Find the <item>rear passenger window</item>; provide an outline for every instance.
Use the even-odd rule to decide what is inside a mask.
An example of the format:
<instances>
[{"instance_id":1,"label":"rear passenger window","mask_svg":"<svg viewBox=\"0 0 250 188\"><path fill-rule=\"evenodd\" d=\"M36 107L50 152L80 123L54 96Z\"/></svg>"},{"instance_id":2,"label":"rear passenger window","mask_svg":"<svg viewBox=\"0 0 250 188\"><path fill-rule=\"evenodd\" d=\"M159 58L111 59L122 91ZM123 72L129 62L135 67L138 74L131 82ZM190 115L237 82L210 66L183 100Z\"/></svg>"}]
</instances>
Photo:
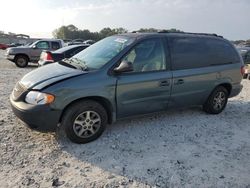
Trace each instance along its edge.
<instances>
[{"instance_id":1,"label":"rear passenger window","mask_svg":"<svg viewBox=\"0 0 250 188\"><path fill-rule=\"evenodd\" d=\"M65 52L65 57L68 58L72 57L74 54L75 49L72 49Z\"/></svg>"},{"instance_id":2,"label":"rear passenger window","mask_svg":"<svg viewBox=\"0 0 250 188\"><path fill-rule=\"evenodd\" d=\"M78 47L80 48L75 48L70 50L66 52L65 53L65 57L68 58L72 57L73 56L81 51L87 47Z\"/></svg>"},{"instance_id":3,"label":"rear passenger window","mask_svg":"<svg viewBox=\"0 0 250 188\"><path fill-rule=\"evenodd\" d=\"M60 44L57 42L53 42L51 43L52 45L52 49L55 50L60 48Z\"/></svg>"},{"instance_id":4,"label":"rear passenger window","mask_svg":"<svg viewBox=\"0 0 250 188\"><path fill-rule=\"evenodd\" d=\"M187 69L198 68L216 65L231 63L237 61L238 57L235 51L230 44L223 41L218 40L209 38L195 37L181 37L177 38L173 38L170 42L172 51L172 68L175 70Z\"/></svg>"},{"instance_id":5,"label":"rear passenger window","mask_svg":"<svg viewBox=\"0 0 250 188\"><path fill-rule=\"evenodd\" d=\"M196 38L189 37L185 38L174 38L172 41L172 58L173 64L172 66L174 70L187 69L202 67L207 66L209 65L208 54L207 48L204 41L199 38Z\"/></svg>"},{"instance_id":6,"label":"rear passenger window","mask_svg":"<svg viewBox=\"0 0 250 188\"><path fill-rule=\"evenodd\" d=\"M75 50L73 55L74 55L80 52L87 47L82 47L80 48L79 48Z\"/></svg>"}]
</instances>

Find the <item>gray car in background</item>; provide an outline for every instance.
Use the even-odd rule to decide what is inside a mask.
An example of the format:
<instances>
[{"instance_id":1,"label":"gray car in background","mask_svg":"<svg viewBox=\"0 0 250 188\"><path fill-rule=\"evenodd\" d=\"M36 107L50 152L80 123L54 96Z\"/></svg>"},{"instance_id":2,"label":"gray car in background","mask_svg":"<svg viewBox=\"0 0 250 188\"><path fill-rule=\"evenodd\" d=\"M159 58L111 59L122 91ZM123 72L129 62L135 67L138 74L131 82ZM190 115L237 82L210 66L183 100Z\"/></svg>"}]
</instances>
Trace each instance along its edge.
<instances>
[{"instance_id":1,"label":"gray car in background","mask_svg":"<svg viewBox=\"0 0 250 188\"><path fill-rule=\"evenodd\" d=\"M38 63L40 56L41 52L44 50L46 50L53 51L63 47L63 41L58 39L48 39L44 40L40 40L35 42L28 46L24 46L9 48L8 49L6 53L6 59L7 59L15 63L18 67L22 68L27 66L29 62Z\"/></svg>"}]
</instances>

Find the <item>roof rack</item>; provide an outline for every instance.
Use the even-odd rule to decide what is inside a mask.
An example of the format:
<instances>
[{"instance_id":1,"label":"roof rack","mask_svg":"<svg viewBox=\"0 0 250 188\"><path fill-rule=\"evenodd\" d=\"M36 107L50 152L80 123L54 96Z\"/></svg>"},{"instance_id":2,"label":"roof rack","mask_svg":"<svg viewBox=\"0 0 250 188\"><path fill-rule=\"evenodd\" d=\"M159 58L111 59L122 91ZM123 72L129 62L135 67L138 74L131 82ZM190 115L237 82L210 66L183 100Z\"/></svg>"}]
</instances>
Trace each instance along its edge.
<instances>
[{"instance_id":1,"label":"roof rack","mask_svg":"<svg viewBox=\"0 0 250 188\"><path fill-rule=\"evenodd\" d=\"M223 36L218 35L214 33L199 33L185 32L179 31L181 32L173 32L164 30L162 31L157 32L160 33L175 33L179 34L177 33L187 34L200 35L213 36L223 38Z\"/></svg>"},{"instance_id":2,"label":"roof rack","mask_svg":"<svg viewBox=\"0 0 250 188\"><path fill-rule=\"evenodd\" d=\"M151 32L154 33L166 33L181 34L189 34L198 35L213 36L223 38L223 36L215 34L216 33L194 33L190 32L176 31L176 32L174 31L160 30L157 32ZM130 32L133 33L141 33L143 32L135 31Z\"/></svg>"}]
</instances>

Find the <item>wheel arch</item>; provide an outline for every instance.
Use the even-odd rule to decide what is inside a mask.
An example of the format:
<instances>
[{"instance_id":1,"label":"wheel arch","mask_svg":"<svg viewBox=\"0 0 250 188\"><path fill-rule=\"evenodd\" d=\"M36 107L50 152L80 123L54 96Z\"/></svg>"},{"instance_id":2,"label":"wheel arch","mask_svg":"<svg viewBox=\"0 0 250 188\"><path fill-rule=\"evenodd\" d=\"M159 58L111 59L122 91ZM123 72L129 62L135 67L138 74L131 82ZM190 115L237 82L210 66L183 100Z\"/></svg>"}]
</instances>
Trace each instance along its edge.
<instances>
[{"instance_id":1,"label":"wheel arch","mask_svg":"<svg viewBox=\"0 0 250 188\"><path fill-rule=\"evenodd\" d=\"M228 92L228 96L230 96L232 88L232 85L230 83L226 82L221 82L223 83L219 83L215 85L214 86L210 92L211 93L207 93L209 94L205 97L204 104L206 102L211 95L215 89L221 86L225 88Z\"/></svg>"},{"instance_id":2,"label":"wheel arch","mask_svg":"<svg viewBox=\"0 0 250 188\"><path fill-rule=\"evenodd\" d=\"M25 56L28 60L29 63L30 61L30 59L28 55L23 53L17 53L16 55L15 53L15 58L14 59L15 61L17 57L20 56Z\"/></svg>"},{"instance_id":3,"label":"wheel arch","mask_svg":"<svg viewBox=\"0 0 250 188\"><path fill-rule=\"evenodd\" d=\"M71 106L77 103L82 101L91 100L97 102L103 106L107 113L108 117L108 123L112 123L114 120L113 116L114 108L112 104L107 98L99 96L92 96L88 97L85 97L77 99L72 101L64 107L64 108L62 112L60 117L59 122L61 122L63 116L67 109Z\"/></svg>"},{"instance_id":4,"label":"wheel arch","mask_svg":"<svg viewBox=\"0 0 250 188\"><path fill-rule=\"evenodd\" d=\"M227 89L228 93L229 97L230 96L232 88L232 85L229 83L222 83L218 85L214 88L220 87L218 86L221 86Z\"/></svg>"}]
</instances>

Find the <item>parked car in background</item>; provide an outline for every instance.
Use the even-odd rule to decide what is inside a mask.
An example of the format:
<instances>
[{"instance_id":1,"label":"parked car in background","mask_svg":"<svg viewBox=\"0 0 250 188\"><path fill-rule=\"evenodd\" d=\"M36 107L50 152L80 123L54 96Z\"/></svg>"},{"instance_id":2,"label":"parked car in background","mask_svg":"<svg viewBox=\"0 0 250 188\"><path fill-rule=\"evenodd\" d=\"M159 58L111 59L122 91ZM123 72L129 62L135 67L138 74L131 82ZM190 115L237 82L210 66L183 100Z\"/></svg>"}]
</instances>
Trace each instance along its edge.
<instances>
[{"instance_id":1,"label":"parked car in background","mask_svg":"<svg viewBox=\"0 0 250 188\"><path fill-rule=\"evenodd\" d=\"M8 48L9 46L6 44L0 43L0 49L4 50Z\"/></svg>"},{"instance_id":2,"label":"parked car in background","mask_svg":"<svg viewBox=\"0 0 250 188\"><path fill-rule=\"evenodd\" d=\"M248 79L246 78L250 79L250 47L241 47L239 48L238 49L238 50L240 53L243 59L245 66L245 71L243 77L244 79Z\"/></svg>"},{"instance_id":3,"label":"parked car in background","mask_svg":"<svg viewBox=\"0 0 250 188\"><path fill-rule=\"evenodd\" d=\"M82 43L86 44L91 45L95 43L95 41L93 40L87 40Z\"/></svg>"},{"instance_id":4,"label":"parked car in background","mask_svg":"<svg viewBox=\"0 0 250 188\"><path fill-rule=\"evenodd\" d=\"M16 65L17 66L22 68L27 66L29 62L38 63L41 53L44 50L48 50L53 51L63 47L63 41L58 39L48 39L44 40L40 40L33 43L29 46L24 46L9 48L8 49L6 53L6 59L7 59L15 63Z\"/></svg>"},{"instance_id":5,"label":"parked car in background","mask_svg":"<svg viewBox=\"0 0 250 188\"><path fill-rule=\"evenodd\" d=\"M39 66L41 66L46 65L51 63L60 61L61 60L66 58L70 58L81 51L88 47L90 45L83 44L81 45L73 45L64 47L59 49L55 51L50 51L46 50L41 53L39 63L38 61Z\"/></svg>"},{"instance_id":6,"label":"parked car in background","mask_svg":"<svg viewBox=\"0 0 250 188\"><path fill-rule=\"evenodd\" d=\"M244 74L243 78L247 78L250 79L250 50L249 50L244 54L243 58L245 65L245 74Z\"/></svg>"},{"instance_id":7,"label":"parked car in background","mask_svg":"<svg viewBox=\"0 0 250 188\"><path fill-rule=\"evenodd\" d=\"M84 42L84 40L82 39L74 39L76 40L72 40L72 41L67 44L69 45L74 45L83 44Z\"/></svg>"},{"instance_id":8,"label":"parked car in background","mask_svg":"<svg viewBox=\"0 0 250 188\"><path fill-rule=\"evenodd\" d=\"M93 40L89 40L75 39L76 40L72 40L72 41L68 43L68 45L72 45L83 44L91 45L95 43L95 41Z\"/></svg>"},{"instance_id":9,"label":"parked car in background","mask_svg":"<svg viewBox=\"0 0 250 188\"><path fill-rule=\"evenodd\" d=\"M94 44L71 58L33 70L23 77L16 85L10 97L11 105L14 113L30 127L42 131L55 131L58 127L64 130L70 140L77 143L86 143L97 139L104 131L107 123L111 123L119 119L162 111L174 108L193 106L202 106L204 111L210 114L220 114L227 105L228 98L238 95L242 89L242 77L244 66L242 59L233 45L227 40L219 36L212 34L172 33L130 33L108 37Z\"/></svg>"}]
</instances>

